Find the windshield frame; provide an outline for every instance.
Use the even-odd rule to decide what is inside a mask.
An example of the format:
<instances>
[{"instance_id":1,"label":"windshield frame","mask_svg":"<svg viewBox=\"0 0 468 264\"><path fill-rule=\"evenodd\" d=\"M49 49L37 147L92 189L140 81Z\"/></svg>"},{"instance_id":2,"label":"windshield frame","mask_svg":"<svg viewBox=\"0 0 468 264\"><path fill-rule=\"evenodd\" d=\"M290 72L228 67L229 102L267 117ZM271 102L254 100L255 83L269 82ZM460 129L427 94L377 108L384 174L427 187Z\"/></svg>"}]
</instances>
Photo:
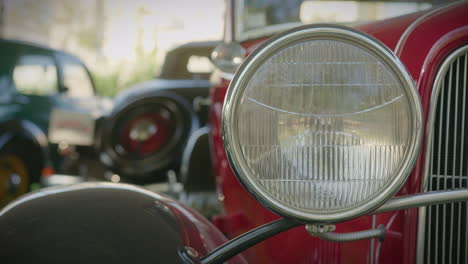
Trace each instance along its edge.
<instances>
[{"instance_id":1,"label":"windshield frame","mask_svg":"<svg viewBox=\"0 0 468 264\"><path fill-rule=\"evenodd\" d=\"M288 29L302 25L304 24L300 22L286 23L271 25L247 31L243 31L242 15L242 11L244 8L244 0L227 0L227 14L231 16L229 19L229 16L226 24L232 23L231 32L227 32L225 35L225 40L229 41L229 40L233 41L234 40L240 42L252 39L256 39L273 35ZM228 27L226 25L226 30Z\"/></svg>"},{"instance_id":2,"label":"windshield frame","mask_svg":"<svg viewBox=\"0 0 468 264\"><path fill-rule=\"evenodd\" d=\"M243 31L242 12L244 8L244 4L245 0L226 0L226 15L225 26L224 41L228 43L231 42L240 42L257 39L274 35L285 30L302 25L305 23L299 22L291 22L287 23L270 25L246 31ZM430 8L423 10L419 10L419 12L428 10L458 1L450 1L452 2L441 4L433 4ZM354 26L365 23L373 22L379 20L372 20L374 21L360 22L352 23L351 27L354 23ZM364 0L363 2L372 2Z\"/></svg>"}]
</instances>

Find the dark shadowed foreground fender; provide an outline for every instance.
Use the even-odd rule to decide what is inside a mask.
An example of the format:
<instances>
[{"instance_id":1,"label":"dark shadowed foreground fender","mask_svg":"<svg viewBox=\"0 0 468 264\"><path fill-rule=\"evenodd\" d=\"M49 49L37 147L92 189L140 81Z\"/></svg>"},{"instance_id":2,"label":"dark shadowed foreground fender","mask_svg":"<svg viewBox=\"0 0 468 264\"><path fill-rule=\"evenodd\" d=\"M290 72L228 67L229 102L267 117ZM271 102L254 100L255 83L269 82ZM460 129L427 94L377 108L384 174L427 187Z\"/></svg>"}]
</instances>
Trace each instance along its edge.
<instances>
[{"instance_id":1,"label":"dark shadowed foreground fender","mask_svg":"<svg viewBox=\"0 0 468 264\"><path fill-rule=\"evenodd\" d=\"M178 251L181 247L188 246L203 254L225 242L226 238L212 225L198 214L168 198L131 185L104 183L85 183L80 185L47 189L27 195L15 201L0 211L0 263L7 263L179 263ZM239 257L231 263L243 263L243 259Z\"/></svg>"},{"instance_id":2,"label":"dark shadowed foreground fender","mask_svg":"<svg viewBox=\"0 0 468 264\"><path fill-rule=\"evenodd\" d=\"M0 124L0 133L11 132L16 134L20 134L30 140L35 144L36 144L42 148L44 148L44 152L48 146L48 141L47 137L44 133L38 126L31 122L27 120L11 120Z\"/></svg>"},{"instance_id":3,"label":"dark shadowed foreground fender","mask_svg":"<svg viewBox=\"0 0 468 264\"><path fill-rule=\"evenodd\" d=\"M182 159L180 172L181 176L181 181L184 186L184 190L189 192L198 191L210 191L215 192L215 178L213 174L211 158L209 151L209 133L210 129L206 126L195 131L190 137L184 150Z\"/></svg>"},{"instance_id":4,"label":"dark shadowed foreground fender","mask_svg":"<svg viewBox=\"0 0 468 264\"><path fill-rule=\"evenodd\" d=\"M44 132L35 124L27 120L9 120L11 121L4 122L0 124L0 154L11 154L13 153L21 158L26 164L31 182L38 182L44 167L52 165L50 160L48 140Z\"/></svg>"}]
</instances>

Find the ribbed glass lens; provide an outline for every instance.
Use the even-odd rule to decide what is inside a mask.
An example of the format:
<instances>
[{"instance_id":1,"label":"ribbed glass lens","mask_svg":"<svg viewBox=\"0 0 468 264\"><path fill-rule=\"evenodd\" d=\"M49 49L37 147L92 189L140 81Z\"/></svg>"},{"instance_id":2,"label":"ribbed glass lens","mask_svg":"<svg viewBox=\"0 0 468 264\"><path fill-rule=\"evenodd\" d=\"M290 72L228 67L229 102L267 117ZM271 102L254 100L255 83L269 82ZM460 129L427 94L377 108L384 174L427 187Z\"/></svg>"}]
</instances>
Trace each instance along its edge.
<instances>
[{"instance_id":1,"label":"ribbed glass lens","mask_svg":"<svg viewBox=\"0 0 468 264\"><path fill-rule=\"evenodd\" d=\"M304 212L323 213L339 212L369 202L391 182L410 145L412 136L410 101L397 77L384 62L367 50L346 42L334 40L309 40L285 48L266 60L251 77L240 99L236 115L238 143L250 176L275 201Z\"/></svg>"}]
</instances>

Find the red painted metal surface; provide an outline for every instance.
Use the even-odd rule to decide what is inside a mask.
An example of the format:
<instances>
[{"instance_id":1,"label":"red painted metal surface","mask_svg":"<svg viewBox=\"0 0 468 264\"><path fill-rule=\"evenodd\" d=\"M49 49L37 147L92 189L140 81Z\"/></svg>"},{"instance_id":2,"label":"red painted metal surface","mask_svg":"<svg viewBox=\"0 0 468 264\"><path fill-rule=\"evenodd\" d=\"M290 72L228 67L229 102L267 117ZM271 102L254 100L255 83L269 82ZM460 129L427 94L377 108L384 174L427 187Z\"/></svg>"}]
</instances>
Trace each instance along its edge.
<instances>
[{"instance_id":1,"label":"red painted metal surface","mask_svg":"<svg viewBox=\"0 0 468 264\"><path fill-rule=\"evenodd\" d=\"M429 110L429 102L435 75L440 64L455 48L468 43L468 3L464 2L441 9L422 12L358 27L381 41L394 51L398 47L396 53L408 70L416 82L421 98L425 121ZM221 116L222 106L229 81L222 78L211 90L212 105L211 112L211 129L212 153L218 190L223 200L226 215L218 219L217 224L231 238L278 217L263 207L243 189L230 168L224 151L221 134ZM347 243L332 243L311 237L304 231L303 227L298 227L261 243L246 252L247 261L254 263L369 263L370 258L371 241ZM383 243L376 241L373 254L375 263L414 263L416 259L417 221L418 217L417 209L413 209L376 215L376 225L382 224L386 226L388 235ZM412 174L398 195L420 193L424 146L421 151ZM337 225L337 232L349 232L371 228L372 217L363 217ZM247 50L259 44L259 40L243 43Z\"/></svg>"},{"instance_id":2,"label":"red painted metal surface","mask_svg":"<svg viewBox=\"0 0 468 264\"><path fill-rule=\"evenodd\" d=\"M199 255L202 256L212 251L217 247L227 242L228 241L225 235L220 232L215 226L205 218L196 212L171 199L161 200L175 216L181 229L181 235L184 246L190 247L196 250ZM243 255L244 254L239 254L228 261L229 264L243 264L247 263Z\"/></svg>"},{"instance_id":3,"label":"red painted metal surface","mask_svg":"<svg viewBox=\"0 0 468 264\"><path fill-rule=\"evenodd\" d=\"M408 27L410 25L417 19L429 11L422 11L420 12L414 13L400 17L384 20L372 23L364 24L357 27L356 28L365 32L371 35L376 38L382 42L392 50L394 50L401 36Z\"/></svg>"}]
</instances>

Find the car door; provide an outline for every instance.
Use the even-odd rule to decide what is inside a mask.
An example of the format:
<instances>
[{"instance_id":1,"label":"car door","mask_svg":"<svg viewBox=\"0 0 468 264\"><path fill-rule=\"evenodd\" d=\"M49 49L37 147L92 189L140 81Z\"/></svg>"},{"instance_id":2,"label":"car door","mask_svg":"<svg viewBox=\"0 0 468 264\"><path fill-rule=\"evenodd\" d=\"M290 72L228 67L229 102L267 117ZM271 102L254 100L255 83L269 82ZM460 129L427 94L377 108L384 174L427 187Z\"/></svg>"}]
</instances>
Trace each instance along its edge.
<instances>
[{"instance_id":1,"label":"car door","mask_svg":"<svg viewBox=\"0 0 468 264\"><path fill-rule=\"evenodd\" d=\"M56 105L59 95L59 88L57 64L51 51L27 47L22 49L17 58L11 73L12 81L14 87L16 91L13 100L15 104L20 106L16 119L21 120L29 120L36 124L46 133L47 133L51 109Z\"/></svg>"},{"instance_id":2,"label":"car door","mask_svg":"<svg viewBox=\"0 0 468 264\"><path fill-rule=\"evenodd\" d=\"M76 102L79 102L93 100L94 102L95 96L95 91L94 84L88 70L82 62L76 57L66 53L62 52L58 52L55 56L58 62L59 66L60 82L61 90L66 97L72 99Z\"/></svg>"},{"instance_id":3,"label":"car door","mask_svg":"<svg viewBox=\"0 0 468 264\"><path fill-rule=\"evenodd\" d=\"M16 92L12 84L11 72L16 62L17 55L18 51L18 47L8 42L0 40L0 56L2 60L0 64L0 123L6 122L15 119L18 112L21 107L15 103L15 99L17 99Z\"/></svg>"},{"instance_id":4,"label":"car door","mask_svg":"<svg viewBox=\"0 0 468 264\"><path fill-rule=\"evenodd\" d=\"M59 79L60 89L59 104L54 107L51 124L51 133L49 136L52 142L58 142L65 141L69 144L76 145L93 145L95 138L94 132L95 128L95 122L102 114L106 105L99 97L95 96L95 90L92 79L84 64L77 58L67 53L59 52L55 54L59 67Z\"/></svg>"}]
</instances>

